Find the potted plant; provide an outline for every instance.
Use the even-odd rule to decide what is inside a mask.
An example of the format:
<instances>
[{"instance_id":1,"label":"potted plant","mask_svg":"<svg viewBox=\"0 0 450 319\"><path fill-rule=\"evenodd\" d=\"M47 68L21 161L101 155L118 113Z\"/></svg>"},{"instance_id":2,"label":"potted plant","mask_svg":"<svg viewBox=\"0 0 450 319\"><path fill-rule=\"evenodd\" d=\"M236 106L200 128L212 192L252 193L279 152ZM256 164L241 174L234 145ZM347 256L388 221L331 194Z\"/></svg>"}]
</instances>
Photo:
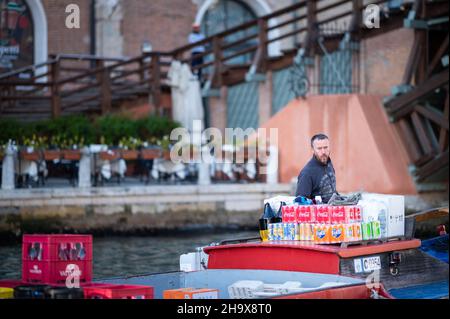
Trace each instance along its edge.
<instances>
[{"instance_id":1,"label":"potted plant","mask_svg":"<svg viewBox=\"0 0 450 319\"><path fill-rule=\"evenodd\" d=\"M22 143L22 147L19 153L21 159L31 161L39 161L40 159L40 154L39 149L43 148L45 143L45 139L41 137L38 138L34 133L31 138L26 137L24 138Z\"/></svg>"},{"instance_id":2,"label":"potted plant","mask_svg":"<svg viewBox=\"0 0 450 319\"><path fill-rule=\"evenodd\" d=\"M122 159L127 160L137 160L139 156L139 153L138 148L142 147L142 142L141 140L137 138L131 137L125 138L124 136L119 142L119 147L121 154Z\"/></svg>"},{"instance_id":3,"label":"potted plant","mask_svg":"<svg viewBox=\"0 0 450 319\"><path fill-rule=\"evenodd\" d=\"M157 143L162 149L162 157L166 160L170 160L170 147L171 145L169 137L166 134L162 139L158 140Z\"/></svg>"},{"instance_id":4,"label":"potted plant","mask_svg":"<svg viewBox=\"0 0 450 319\"><path fill-rule=\"evenodd\" d=\"M63 138L61 142L62 156L64 159L69 160L76 161L81 159L81 149L85 146L84 137L80 137L76 136L75 137L66 139L64 135Z\"/></svg>"},{"instance_id":5,"label":"potted plant","mask_svg":"<svg viewBox=\"0 0 450 319\"><path fill-rule=\"evenodd\" d=\"M151 160L156 158L160 158L162 154L162 150L160 146L157 145L157 139L156 137L152 137L148 140L143 142L140 151L140 158L144 160Z\"/></svg>"},{"instance_id":6,"label":"potted plant","mask_svg":"<svg viewBox=\"0 0 450 319\"><path fill-rule=\"evenodd\" d=\"M45 161L50 161L57 160L61 158L60 144L59 142L60 136L58 135L56 136L52 136L50 139L48 147L43 150L43 156Z\"/></svg>"}]
</instances>

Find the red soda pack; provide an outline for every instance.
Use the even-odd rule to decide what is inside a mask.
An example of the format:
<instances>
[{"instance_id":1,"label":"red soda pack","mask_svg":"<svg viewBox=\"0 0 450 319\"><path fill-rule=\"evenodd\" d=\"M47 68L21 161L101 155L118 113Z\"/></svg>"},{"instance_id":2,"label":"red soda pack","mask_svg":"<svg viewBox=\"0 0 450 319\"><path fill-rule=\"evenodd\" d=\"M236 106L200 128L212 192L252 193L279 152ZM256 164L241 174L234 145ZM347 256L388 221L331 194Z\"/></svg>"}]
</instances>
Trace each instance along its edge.
<instances>
[{"instance_id":1,"label":"red soda pack","mask_svg":"<svg viewBox=\"0 0 450 319\"><path fill-rule=\"evenodd\" d=\"M330 222L330 212L329 207L331 207L332 206L324 205L318 205L316 208L315 220L317 223L324 224L329 224Z\"/></svg>"},{"instance_id":2,"label":"red soda pack","mask_svg":"<svg viewBox=\"0 0 450 319\"><path fill-rule=\"evenodd\" d=\"M350 224L355 222L355 210L354 206L345 206L345 223Z\"/></svg>"},{"instance_id":3,"label":"red soda pack","mask_svg":"<svg viewBox=\"0 0 450 319\"><path fill-rule=\"evenodd\" d=\"M309 205L305 206L306 205L301 205L298 207L297 214L297 222L302 223L310 223L314 222L314 206Z\"/></svg>"},{"instance_id":4,"label":"red soda pack","mask_svg":"<svg viewBox=\"0 0 450 319\"><path fill-rule=\"evenodd\" d=\"M362 221L362 207L360 206L354 206L354 222L357 222L358 223Z\"/></svg>"},{"instance_id":5,"label":"red soda pack","mask_svg":"<svg viewBox=\"0 0 450 319\"><path fill-rule=\"evenodd\" d=\"M282 215L282 222L287 222L288 216L287 218L288 212L288 206L283 206L281 207Z\"/></svg>"},{"instance_id":6,"label":"red soda pack","mask_svg":"<svg viewBox=\"0 0 450 319\"><path fill-rule=\"evenodd\" d=\"M293 205L289 206L283 206L282 209L282 222L285 223L289 223L296 222L296 207Z\"/></svg>"},{"instance_id":7,"label":"red soda pack","mask_svg":"<svg viewBox=\"0 0 450 319\"><path fill-rule=\"evenodd\" d=\"M345 211L343 206L329 206L329 211L331 211L331 213L330 220L331 224L341 224L345 223Z\"/></svg>"}]
</instances>

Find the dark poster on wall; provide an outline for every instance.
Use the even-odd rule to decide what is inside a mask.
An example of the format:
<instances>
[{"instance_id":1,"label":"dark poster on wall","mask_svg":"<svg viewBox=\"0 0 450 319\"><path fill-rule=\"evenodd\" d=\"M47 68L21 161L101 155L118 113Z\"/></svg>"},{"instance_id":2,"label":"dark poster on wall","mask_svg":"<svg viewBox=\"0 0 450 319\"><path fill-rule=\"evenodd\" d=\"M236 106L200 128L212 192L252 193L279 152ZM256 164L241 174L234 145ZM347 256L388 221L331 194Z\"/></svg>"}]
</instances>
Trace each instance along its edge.
<instances>
[{"instance_id":1,"label":"dark poster on wall","mask_svg":"<svg viewBox=\"0 0 450 319\"><path fill-rule=\"evenodd\" d=\"M33 64L34 58L34 37L32 16L30 11L24 0L0 0L0 74L15 69Z\"/></svg>"}]
</instances>

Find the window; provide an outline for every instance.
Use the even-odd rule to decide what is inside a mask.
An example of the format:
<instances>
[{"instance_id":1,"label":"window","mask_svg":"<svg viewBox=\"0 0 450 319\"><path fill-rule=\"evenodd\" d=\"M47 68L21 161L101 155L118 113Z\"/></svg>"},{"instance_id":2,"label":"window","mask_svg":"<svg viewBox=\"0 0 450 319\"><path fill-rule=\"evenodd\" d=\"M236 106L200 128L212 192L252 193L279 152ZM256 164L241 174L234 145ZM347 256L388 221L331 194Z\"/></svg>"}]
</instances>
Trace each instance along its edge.
<instances>
[{"instance_id":1,"label":"window","mask_svg":"<svg viewBox=\"0 0 450 319\"><path fill-rule=\"evenodd\" d=\"M0 0L0 73L6 72L10 70L26 66L33 64L34 58L34 41L33 22L30 11L24 0Z\"/></svg>"},{"instance_id":2,"label":"window","mask_svg":"<svg viewBox=\"0 0 450 319\"><path fill-rule=\"evenodd\" d=\"M202 31L205 36L211 36L242 24L249 21L256 19L257 17L249 7L243 2L231 0L221 0L213 3L206 12L202 22ZM224 44L231 43L247 36L257 34L257 26L243 30L242 32L234 33L224 39ZM224 57L247 48L257 43L257 38L255 37L254 39L246 41L245 43L231 47L224 52ZM246 54L226 61L226 64L239 64L252 62L251 61L253 54Z\"/></svg>"}]
</instances>

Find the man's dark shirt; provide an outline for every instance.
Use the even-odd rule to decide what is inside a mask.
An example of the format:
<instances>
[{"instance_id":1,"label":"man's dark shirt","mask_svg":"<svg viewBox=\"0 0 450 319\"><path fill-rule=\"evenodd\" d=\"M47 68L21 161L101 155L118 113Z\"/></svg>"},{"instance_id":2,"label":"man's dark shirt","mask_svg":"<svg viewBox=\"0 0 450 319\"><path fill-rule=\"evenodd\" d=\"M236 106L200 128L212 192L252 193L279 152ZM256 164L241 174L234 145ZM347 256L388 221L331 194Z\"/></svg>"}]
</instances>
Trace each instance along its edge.
<instances>
[{"instance_id":1,"label":"man's dark shirt","mask_svg":"<svg viewBox=\"0 0 450 319\"><path fill-rule=\"evenodd\" d=\"M313 157L301 171L298 177L296 196L303 196L312 199L316 196L321 196L323 203L327 203L333 194L336 193L336 181L334 168L330 158L326 165L323 164L313 156Z\"/></svg>"}]
</instances>

